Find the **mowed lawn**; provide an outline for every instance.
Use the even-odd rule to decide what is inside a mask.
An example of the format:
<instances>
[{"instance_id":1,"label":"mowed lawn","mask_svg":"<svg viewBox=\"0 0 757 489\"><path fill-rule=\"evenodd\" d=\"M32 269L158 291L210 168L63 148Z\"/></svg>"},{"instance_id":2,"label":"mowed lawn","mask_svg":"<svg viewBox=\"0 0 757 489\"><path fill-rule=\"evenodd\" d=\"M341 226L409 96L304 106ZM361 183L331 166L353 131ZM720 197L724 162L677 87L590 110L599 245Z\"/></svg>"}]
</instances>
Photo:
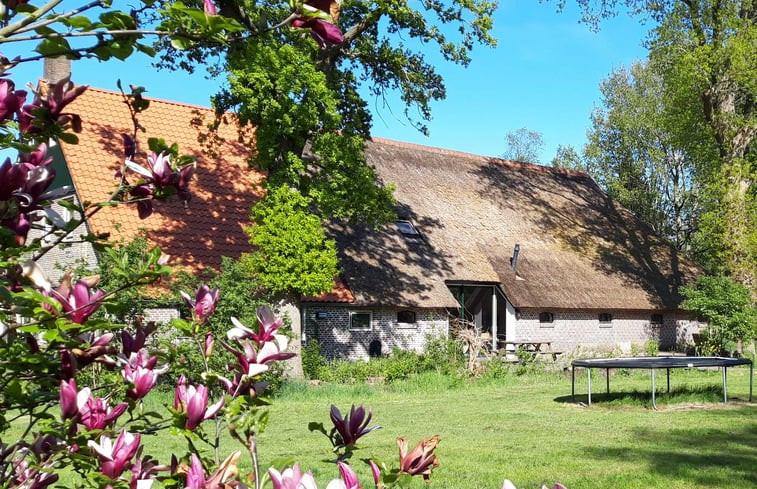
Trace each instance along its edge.
<instances>
[{"instance_id":1,"label":"mowed lawn","mask_svg":"<svg viewBox=\"0 0 757 489\"><path fill-rule=\"evenodd\" d=\"M344 412L353 403L373 408L374 422L383 428L366 436L354 462L365 488L373 486L368 466L357 460L364 457L378 458L396 466L397 454L396 437L403 436L413 445L423 438L438 434L442 439L436 453L442 465L433 474L429 488L500 488L505 476L522 488L540 488L542 483L563 482L569 489L592 488L757 488L757 405L746 403L749 389L748 368L731 368L728 375L729 405L722 406L721 374L717 371L671 371L672 396L664 395L664 375L658 374L658 411L652 410L649 399L650 373L641 371L612 376L612 397L604 396L604 376L596 375L592 407L570 403L570 378L559 374L513 375L488 381L460 382L428 374L402 383L373 387L368 385L307 387L294 385L273 403L269 427L260 437L260 452L263 468L275 460L295 457L304 469L312 469L321 488L337 474L335 466L324 461L330 456L329 444L323 435L308 431L309 421L319 421L330 427L328 412L332 402ZM578 400L585 400L586 376L577 378ZM426 487L419 477L416 487Z\"/></svg>"},{"instance_id":2,"label":"mowed lawn","mask_svg":"<svg viewBox=\"0 0 757 489\"><path fill-rule=\"evenodd\" d=\"M593 375L594 394L591 408L570 402L570 375L535 374L465 382L428 374L403 382L380 386L354 385L288 386L272 405L269 426L258 440L262 468L279 459L295 458L304 470L312 470L321 488L339 473L334 465L326 462L331 452L325 436L308 430L308 422L317 421L330 426L328 411L332 402L344 412L353 403L373 408L373 423L383 428L367 435L353 462L366 489L373 487L369 468L358 459L369 457L397 466L397 436L404 436L412 446L423 438L437 434L442 438L436 453L442 465L434 472L429 487L418 477L413 487L468 489L477 488L500 489L504 478L509 478L520 488L540 488L542 483L563 482L569 489L594 488L757 488L757 405L746 402L749 389L748 368L731 368L728 375L729 405L722 406L721 375L716 371L671 371L672 396L664 395L664 373L658 376L658 411L651 409L649 398L650 381L648 372L618 373L612 377L612 397L605 397L603 375ZM163 461L186 450L182 439L163 434L143 437L147 450ZM586 376L577 377L578 400L586 400ZM239 446L230 440L224 440L222 457ZM158 397L172 403L172 394L165 393Z\"/></svg>"}]
</instances>

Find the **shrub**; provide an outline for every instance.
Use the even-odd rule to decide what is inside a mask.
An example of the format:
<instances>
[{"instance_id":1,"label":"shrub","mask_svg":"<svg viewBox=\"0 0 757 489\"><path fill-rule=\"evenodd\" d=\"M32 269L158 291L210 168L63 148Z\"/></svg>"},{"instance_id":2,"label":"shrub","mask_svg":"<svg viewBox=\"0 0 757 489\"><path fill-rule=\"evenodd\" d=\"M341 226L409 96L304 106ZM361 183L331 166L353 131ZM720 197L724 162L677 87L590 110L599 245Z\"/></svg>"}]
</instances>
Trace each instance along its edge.
<instances>
[{"instance_id":1,"label":"shrub","mask_svg":"<svg viewBox=\"0 0 757 489\"><path fill-rule=\"evenodd\" d=\"M649 339L644 345L644 352L646 356L656 356L659 354L660 346L659 341L653 339Z\"/></svg>"},{"instance_id":2,"label":"shrub","mask_svg":"<svg viewBox=\"0 0 757 489\"><path fill-rule=\"evenodd\" d=\"M309 341L305 347L303 347L301 352L302 358L303 371L308 379L318 379L319 370L327 363L321 352L321 347L320 342L316 339L314 339Z\"/></svg>"}]
</instances>

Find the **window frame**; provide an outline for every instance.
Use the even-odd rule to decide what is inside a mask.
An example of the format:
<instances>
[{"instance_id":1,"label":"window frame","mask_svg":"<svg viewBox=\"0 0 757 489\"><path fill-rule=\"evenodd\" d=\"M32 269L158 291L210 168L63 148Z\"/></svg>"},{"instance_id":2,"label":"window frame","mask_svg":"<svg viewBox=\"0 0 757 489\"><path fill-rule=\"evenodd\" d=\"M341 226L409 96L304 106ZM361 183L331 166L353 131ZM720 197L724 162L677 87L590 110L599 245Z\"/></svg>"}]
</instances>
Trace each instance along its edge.
<instances>
[{"instance_id":1,"label":"window frame","mask_svg":"<svg viewBox=\"0 0 757 489\"><path fill-rule=\"evenodd\" d=\"M599 326L607 328L612 327L614 318L613 314L605 312L606 313L599 313L598 316Z\"/></svg>"},{"instance_id":2,"label":"window frame","mask_svg":"<svg viewBox=\"0 0 757 489\"><path fill-rule=\"evenodd\" d=\"M553 313L549 311L544 311L540 312L538 317L540 325L546 325L553 326L555 321L554 313ZM548 318L549 319L544 319L544 318ZM548 326L543 326L546 327Z\"/></svg>"},{"instance_id":3,"label":"window frame","mask_svg":"<svg viewBox=\"0 0 757 489\"><path fill-rule=\"evenodd\" d=\"M652 313L650 317L650 324L653 326L663 326L664 324L664 315L661 313ZM657 318L659 318L659 321L656 321Z\"/></svg>"},{"instance_id":4,"label":"window frame","mask_svg":"<svg viewBox=\"0 0 757 489\"><path fill-rule=\"evenodd\" d=\"M373 314L372 311L349 311L349 322L348 329L351 331L372 331ZM365 327L353 327L353 317L357 315L362 315L367 313L368 317L368 324L367 328Z\"/></svg>"},{"instance_id":5,"label":"window frame","mask_svg":"<svg viewBox=\"0 0 757 489\"><path fill-rule=\"evenodd\" d=\"M395 220L395 224L399 232L404 236L412 237L416 237L420 236L420 233L416 226L410 221L405 219L399 219Z\"/></svg>"}]
</instances>

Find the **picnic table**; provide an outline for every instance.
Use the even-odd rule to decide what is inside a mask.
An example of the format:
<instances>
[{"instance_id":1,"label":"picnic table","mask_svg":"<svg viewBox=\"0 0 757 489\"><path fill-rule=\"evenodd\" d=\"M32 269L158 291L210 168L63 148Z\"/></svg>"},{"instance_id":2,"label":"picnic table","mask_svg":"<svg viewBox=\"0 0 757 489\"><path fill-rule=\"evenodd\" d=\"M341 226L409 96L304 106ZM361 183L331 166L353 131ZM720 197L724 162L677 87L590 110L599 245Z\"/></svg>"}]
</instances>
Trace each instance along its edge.
<instances>
[{"instance_id":1,"label":"picnic table","mask_svg":"<svg viewBox=\"0 0 757 489\"><path fill-rule=\"evenodd\" d=\"M509 353L513 353L518 350L524 351L538 355L551 355L554 361L561 352L554 351L552 348L552 341L548 340L522 340L499 340L500 353L505 356ZM513 347L512 349L507 347Z\"/></svg>"}]
</instances>

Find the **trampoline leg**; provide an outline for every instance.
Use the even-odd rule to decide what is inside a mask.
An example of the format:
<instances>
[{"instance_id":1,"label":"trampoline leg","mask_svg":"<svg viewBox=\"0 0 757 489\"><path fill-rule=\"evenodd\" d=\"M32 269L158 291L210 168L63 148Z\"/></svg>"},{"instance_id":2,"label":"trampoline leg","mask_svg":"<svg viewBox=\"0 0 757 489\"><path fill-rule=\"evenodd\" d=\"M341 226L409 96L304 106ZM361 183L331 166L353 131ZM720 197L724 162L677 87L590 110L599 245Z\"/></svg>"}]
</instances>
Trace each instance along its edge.
<instances>
[{"instance_id":1,"label":"trampoline leg","mask_svg":"<svg viewBox=\"0 0 757 489\"><path fill-rule=\"evenodd\" d=\"M610 368L606 369L606 391L609 398L610 388L610 376L609 369Z\"/></svg>"},{"instance_id":2,"label":"trampoline leg","mask_svg":"<svg viewBox=\"0 0 757 489\"><path fill-rule=\"evenodd\" d=\"M653 409L657 409L656 405L655 394L655 369L651 369L651 383L652 397L652 401Z\"/></svg>"},{"instance_id":3,"label":"trampoline leg","mask_svg":"<svg viewBox=\"0 0 757 489\"><path fill-rule=\"evenodd\" d=\"M571 394L572 402L575 402L575 367L571 365L571 375L572 379L571 388Z\"/></svg>"},{"instance_id":4,"label":"trampoline leg","mask_svg":"<svg viewBox=\"0 0 757 489\"><path fill-rule=\"evenodd\" d=\"M749 395L749 402L752 402L753 398L752 393L753 395L753 363L750 363L750 381L749 386L750 384Z\"/></svg>"},{"instance_id":5,"label":"trampoline leg","mask_svg":"<svg viewBox=\"0 0 757 489\"><path fill-rule=\"evenodd\" d=\"M722 371L723 381L723 403L726 404L727 402L727 368L723 366L723 373Z\"/></svg>"},{"instance_id":6,"label":"trampoline leg","mask_svg":"<svg viewBox=\"0 0 757 489\"><path fill-rule=\"evenodd\" d=\"M591 403L591 367L587 369L588 389L588 404L590 407Z\"/></svg>"},{"instance_id":7,"label":"trampoline leg","mask_svg":"<svg viewBox=\"0 0 757 489\"><path fill-rule=\"evenodd\" d=\"M667 368L667 394L670 394L670 368Z\"/></svg>"}]
</instances>

